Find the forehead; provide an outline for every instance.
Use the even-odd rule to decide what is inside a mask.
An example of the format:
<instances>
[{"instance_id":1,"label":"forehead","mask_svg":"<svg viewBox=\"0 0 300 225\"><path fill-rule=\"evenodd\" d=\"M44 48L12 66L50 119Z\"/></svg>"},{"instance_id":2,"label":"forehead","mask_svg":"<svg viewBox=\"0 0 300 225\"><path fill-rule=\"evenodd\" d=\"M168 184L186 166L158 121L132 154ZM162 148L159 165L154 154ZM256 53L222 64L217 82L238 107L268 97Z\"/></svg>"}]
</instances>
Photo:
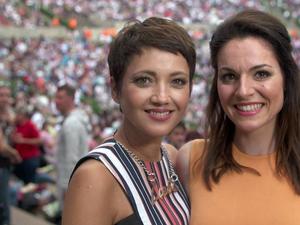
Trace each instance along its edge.
<instances>
[{"instance_id":1,"label":"forehead","mask_svg":"<svg viewBox=\"0 0 300 225\"><path fill-rule=\"evenodd\" d=\"M189 69L188 64L185 58L179 53L174 53L167 51L155 48L144 48L141 52L141 54L137 54L133 56L131 62L129 63L124 75L125 76L127 72L131 72L129 73L135 72L141 70L151 70L155 71L155 70L166 73L170 73L175 71L189 74Z\"/></svg>"},{"instance_id":2,"label":"forehead","mask_svg":"<svg viewBox=\"0 0 300 225\"><path fill-rule=\"evenodd\" d=\"M258 37L253 37L249 37L241 38L235 38L226 43L220 50L218 57L218 64L219 66L224 64L229 65L233 67L244 66L252 66L265 63L268 64L278 64L277 56L276 55L271 44L267 41L262 38Z\"/></svg>"},{"instance_id":3,"label":"forehead","mask_svg":"<svg viewBox=\"0 0 300 225\"><path fill-rule=\"evenodd\" d=\"M270 51L274 54L273 47L270 42L264 39L264 38L253 36L248 36L244 37L237 37L230 40L226 43L225 43L220 52L226 50L230 49L233 50L238 50L242 48L247 50L251 52L254 52L259 50ZM256 48L253 47L258 47L258 49Z\"/></svg>"},{"instance_id":4,"label":"forehead","mask_svg":"<svg viewBox=\"0 0 300 225\"><path fill-rule=\"evenodd\" d=\"M60 97L67 96L67 94L66 90L62 89L60 91L59 89L56 93L56 96Z\"/></svg>"}]
</instances>

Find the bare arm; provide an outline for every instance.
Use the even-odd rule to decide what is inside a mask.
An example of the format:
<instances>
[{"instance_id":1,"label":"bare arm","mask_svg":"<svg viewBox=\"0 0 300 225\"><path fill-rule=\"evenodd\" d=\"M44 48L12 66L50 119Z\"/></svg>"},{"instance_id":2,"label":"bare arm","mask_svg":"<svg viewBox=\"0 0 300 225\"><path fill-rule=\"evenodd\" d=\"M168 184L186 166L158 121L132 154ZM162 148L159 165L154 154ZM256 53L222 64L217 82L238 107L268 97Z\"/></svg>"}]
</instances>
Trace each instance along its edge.
<instances>
[{"instance_id":1,"label":"bare arm","mask_svg":"<svg viewBox=\"0 0 300 225\"><path fill-rule=\"evenodd\" d=\"M122 215L122 209L130 207L130 206L120 187L117 182L105 167L100 163L94 160L89 160L79 167L72 178L67 191L65 201L63 213L62 224L65 225L112 225L128 215ZM125 205L123 200L125 199Z\"/></svg>"},{"instance_id":2,"label":"bare arm","mask_svg":"<svg viewBox=\"0 0 300 225\"><path fill-rule=\"evenodd\" d=\"M20 135L16 136L13 139L14 143L21 144L39 145L42 144L42 139L38 137L36 138L27 138L23 137Z\"/></svg>"}]
</instances>

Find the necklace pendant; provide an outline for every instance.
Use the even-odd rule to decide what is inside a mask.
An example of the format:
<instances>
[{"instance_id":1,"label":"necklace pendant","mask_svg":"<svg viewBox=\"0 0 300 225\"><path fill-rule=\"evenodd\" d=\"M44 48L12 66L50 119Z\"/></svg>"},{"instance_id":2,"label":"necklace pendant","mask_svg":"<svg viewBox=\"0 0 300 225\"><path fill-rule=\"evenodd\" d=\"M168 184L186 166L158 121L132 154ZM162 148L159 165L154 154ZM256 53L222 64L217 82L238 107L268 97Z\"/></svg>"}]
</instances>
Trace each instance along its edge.
<instances>
[{"instance_id":1,"label":"necklace pendant","mask_svg":"<svg viewBox=\"0 0 300 225\"><path fill-rule=\"evenodd\" d=\"M168 189L169 193L174 192L178 192L177 186L174 182L173 183L171 179L168 183Z\"/></svg>"},{"instance_id":2,"label":"necklace pendant","mask_svg":"<svg viewBox=\"0 0 300 225\"><path fill-rule=\"evenodd\" d=\"M151 198L152 204L153 206L158 199L159 199L158 193L152 186L152 193Z\"/></svg>"},{"instance_id":3,"label":"necklace pendant","mask_svg":"<svg viewBox=\"0 0 300 225\"><path fill-rule=\"evenodd\" d=\"M155 202L164 197L165 197L167 192L166 193L167 187L163 186L165 187L159 187L158 189L152 188L152 194L151 198L152 200L152 204L155 204Z\"/></svg>"},{"instance_id":4,"label":"necklace pendant","mask_svg":"<svg viewBox=\"0 0 300 225\"><path fill-rule=\"evenodd\" d=\"M153 173L149 173L147 176L148 181L152 183L153 181L154 183L156 179L156 175Z\"/></svg>"},{"instance_id":5,"label":"necklace pendant","mask_svg":"<svg viewBox=\"0 0 300 225\"><path fill-rule=\"evenodd\" d=\"M158 198L160 199L164 197L168 194L168 187L164 186L163 187L159 187L158 194Z\"/></svg>"},{"instance_id":6,"label":"necklace pendant","mask_svg":"<svg viewBox=\"0 0 300 225\"><path fill-rule=\"evenodd\" d=\"M178 190L176 184L170 181L169 181L167 186L163 186L158 188L159 189L152 188L152 197L151 195L152 204L155 204L155 202L161 199L162 199L168 195L169 195L174 192L177 192Z\"/></svg>"}]
</instances>

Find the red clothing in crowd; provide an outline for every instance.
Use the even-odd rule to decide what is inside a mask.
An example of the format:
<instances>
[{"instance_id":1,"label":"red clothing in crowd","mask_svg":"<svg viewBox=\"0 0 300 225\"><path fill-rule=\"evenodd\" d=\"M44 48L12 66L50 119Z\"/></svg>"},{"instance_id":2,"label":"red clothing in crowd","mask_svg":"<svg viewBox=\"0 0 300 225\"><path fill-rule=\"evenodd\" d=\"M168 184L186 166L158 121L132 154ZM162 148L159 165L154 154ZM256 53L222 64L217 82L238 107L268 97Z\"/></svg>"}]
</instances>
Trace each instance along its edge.
<instances>
[{"instance_id":1,"label":"red clothing in crowd","mask_svg":"<svg viewBox=\"0 0 300 225\"><path fill-rule=\"evenodd\" d=\"M16 125L16 133L17 133L21 134L23 138L38 138L40 137L40 133L38 129L35 125L35 124L30 121L31 120L28 120L22 124L20 124ZM35 157L40 156L40 149L38 145L26 144L15 144L14 148L15 147L21 156L23 160L24 160Z\"/></svg>"}]
</instances>

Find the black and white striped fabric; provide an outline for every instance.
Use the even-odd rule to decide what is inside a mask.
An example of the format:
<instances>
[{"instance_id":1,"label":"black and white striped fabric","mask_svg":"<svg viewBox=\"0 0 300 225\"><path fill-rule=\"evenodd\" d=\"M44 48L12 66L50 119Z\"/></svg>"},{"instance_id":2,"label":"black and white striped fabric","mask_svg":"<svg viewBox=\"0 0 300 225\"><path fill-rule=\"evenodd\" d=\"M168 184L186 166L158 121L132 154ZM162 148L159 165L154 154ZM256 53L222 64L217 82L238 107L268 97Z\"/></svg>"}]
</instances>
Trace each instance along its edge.
<instances>
[{"instance_id":1,"label":"black and white striped fabric","mask_svg":"<svg viewBox=\"0 0 300 225\"><path fill-rule=\"evenodd\" d=\"M185 225L189 224L189 218L190 210L189 201L179 181L176 182L177 190L159 199L153 203L152 199L153 197L151 186L143 169L139 166L137 162L131 158L127 151L124 150L121 145L118 144L115 139L112 138L107 140L102 144L90 152L78 162L74 170L79 167L81 163L88 159L96 159L105 165L105 166L115 178L124 190L136 215L138 216L144 225ZM155 173L158 186L162 187L167 186L168 182L169 172L168 160L165 155L159 162L144 162L147 169Z\"/></svg>"}]
</instances>

